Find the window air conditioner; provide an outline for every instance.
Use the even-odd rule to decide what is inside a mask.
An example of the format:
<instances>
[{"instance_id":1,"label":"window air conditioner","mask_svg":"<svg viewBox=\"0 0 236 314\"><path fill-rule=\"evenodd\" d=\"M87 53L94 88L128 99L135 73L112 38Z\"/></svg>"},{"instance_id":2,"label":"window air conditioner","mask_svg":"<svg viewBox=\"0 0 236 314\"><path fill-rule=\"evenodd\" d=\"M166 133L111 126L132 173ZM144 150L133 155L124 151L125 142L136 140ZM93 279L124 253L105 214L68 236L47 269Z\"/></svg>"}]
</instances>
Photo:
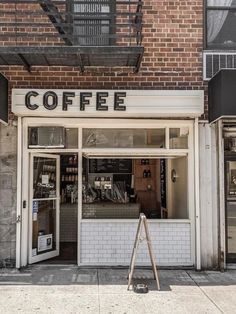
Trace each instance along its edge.
<instances>
[{"instance_id":1,"label":"window air conditioner","mask_svg":"<svg viewBox=\"0 0 236 314\"><path fill-rule=\"evenodd\" d=\"M206 80L210 80L219 70L224 69L236 69L236 53L234 52L221 52L205 51L203 54L203 79Z\"/></svg>"},{"instance_id":2,"label":"window air conditioner","mask_svg":"<svg viewBox=\"0 0 236 314\"><path fill-rule=\"evenodd\" d=\"M29 148L64 148L65 146L65 131L64 127L30 127L29 130Z\"/></svg>"}]
</instances>

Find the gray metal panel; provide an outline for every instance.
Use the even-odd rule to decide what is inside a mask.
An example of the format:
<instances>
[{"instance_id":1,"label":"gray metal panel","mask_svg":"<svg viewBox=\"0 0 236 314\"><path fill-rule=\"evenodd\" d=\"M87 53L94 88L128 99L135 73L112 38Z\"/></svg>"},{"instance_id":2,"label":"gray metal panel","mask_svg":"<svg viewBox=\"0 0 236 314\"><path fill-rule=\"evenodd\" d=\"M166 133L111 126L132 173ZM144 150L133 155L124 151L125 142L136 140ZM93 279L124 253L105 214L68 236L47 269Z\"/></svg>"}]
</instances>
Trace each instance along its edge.
<instances>
[{"instance_id":1,"label":"gray metal panel","mask_svg":"<svg viewBox=\"0 0 236 314\"><path fill-rule=\"evenodd\" d=\"M208 86L209 94L208 99L209 97L209 117L210 123L222 117L236 117L236 108L235 104L236 96L236 69L225 69L218 72L209 82Z\"/></svg>"},{"instance_id":2,"label":"gray metal panel","mask_svg":"<svg viewBox=\"0 0 236 314\"><path fill-rule=\"evenodd\" d=\"M1 73L0 75L0 121L7 123L8 123L8 81Z\"/></svg>"}]
</instances>

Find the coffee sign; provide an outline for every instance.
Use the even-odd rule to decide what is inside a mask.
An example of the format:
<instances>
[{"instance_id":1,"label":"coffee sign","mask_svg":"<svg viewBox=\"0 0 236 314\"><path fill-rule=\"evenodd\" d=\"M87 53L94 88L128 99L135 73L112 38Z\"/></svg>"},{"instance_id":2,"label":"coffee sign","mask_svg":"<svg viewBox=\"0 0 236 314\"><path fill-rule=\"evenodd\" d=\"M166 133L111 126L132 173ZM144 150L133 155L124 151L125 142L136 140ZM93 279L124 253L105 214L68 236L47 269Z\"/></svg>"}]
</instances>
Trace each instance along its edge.
<instances>
[{"instance_id":1,"label":"coffee sign","mask_svg":"<svg viewBox=\"0 0 236 314\"><path fill-rule=\"evenodd\" d=\"M68 111L69 106L78 106L80 111L85 111L87 106L91 105L90 101L93 96L92 92L80 92L79 99L79 103L76 103L75 96L75 92L67 91L62 91L62 102L61 106L63 111ZM53 110L57 108L59 103L59 99L58 94L54 91L46 91L43 95L43 100L41 105L43 105L45 109L49 110ZM109 92L96 92L96 111L108 111L109 109L107 103L107 99L109 96ZM126 107L124 104L124 100L126 96L126 92L114 92L113 97L113 110L118 111L125 111ZM37 91L29 91L25 96L25 105L28 109L33 110L37 110L40 105L35 103L35 99L40 95Z\"/></svg>"},{"instance_id":2,"label":"coffee sign","mask_svg":"<svg viewBox=\"0 0 236 314\"><path fill-rule=\"evenodd\" d=\"M113 90L75 89L34 89L12 89L12 112L16 115L30 117L53 117L106 118L158 118L163 117L167 118L172 117L200 117L204 111L204 92L200 90Z\"/></svg>"}]
</instances>

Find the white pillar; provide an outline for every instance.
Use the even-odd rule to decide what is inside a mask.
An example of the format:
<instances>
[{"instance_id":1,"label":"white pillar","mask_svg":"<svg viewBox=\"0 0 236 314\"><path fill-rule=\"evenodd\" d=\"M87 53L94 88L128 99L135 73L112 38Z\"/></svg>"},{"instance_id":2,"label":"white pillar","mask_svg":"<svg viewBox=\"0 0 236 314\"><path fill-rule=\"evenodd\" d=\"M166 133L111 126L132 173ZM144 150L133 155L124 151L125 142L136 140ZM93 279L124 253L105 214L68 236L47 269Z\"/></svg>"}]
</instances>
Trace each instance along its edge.
<instances>
[{"instance_id":1,"label":"white pillar","mask_svg":"<svg viewBox=\"0 0 236 314\"><path fill-rule=\"evenodd\" d=\"M21 185L22 187L21 180L22 160L22 124L21 117L18 117L17 132L17 199L16 220L16 268L20 268L21 264L21 218L22 220L21 207L22 202L21 197Z\"/></svg>"},{"instance_id":2,"label":"white pillar","mask_svg":"<svg viewBox=\"0 0 236 314\"><path fill-rule=\"evenodd\" d=\"M198 118L195 119L194 128L194 138L195 150L194 148L195 160L194 164L195 166L195 216L196 236L196 269L199 270L201 269L201 243L200 238L201 240L200 227L200 214L199 193L199 137L198 122Z\"/></svg>"}]
</instances>

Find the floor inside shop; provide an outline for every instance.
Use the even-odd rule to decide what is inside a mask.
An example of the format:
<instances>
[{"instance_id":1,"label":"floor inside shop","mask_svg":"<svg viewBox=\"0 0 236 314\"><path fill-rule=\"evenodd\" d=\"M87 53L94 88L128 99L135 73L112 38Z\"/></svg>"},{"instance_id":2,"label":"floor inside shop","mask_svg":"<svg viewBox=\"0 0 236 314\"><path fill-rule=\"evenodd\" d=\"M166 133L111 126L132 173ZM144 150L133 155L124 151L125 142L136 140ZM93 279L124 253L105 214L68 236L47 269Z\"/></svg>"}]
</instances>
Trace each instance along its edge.
<instances>
[{"instance_id":1,"label":"floor inside shop","mask_svg":"<svg viewBox=\"0 0 236 314\"><path fill-rule=\"evenodd\" d=\"M47 260L43 263L61 264L59 263L77 264L77 230L78 222L77 224L78 202L78 187L77 189L78 181L78 154L60 154L60 196L61 200L60 205L60 243L59 256Z\"/></svg>"}]
</instances>

